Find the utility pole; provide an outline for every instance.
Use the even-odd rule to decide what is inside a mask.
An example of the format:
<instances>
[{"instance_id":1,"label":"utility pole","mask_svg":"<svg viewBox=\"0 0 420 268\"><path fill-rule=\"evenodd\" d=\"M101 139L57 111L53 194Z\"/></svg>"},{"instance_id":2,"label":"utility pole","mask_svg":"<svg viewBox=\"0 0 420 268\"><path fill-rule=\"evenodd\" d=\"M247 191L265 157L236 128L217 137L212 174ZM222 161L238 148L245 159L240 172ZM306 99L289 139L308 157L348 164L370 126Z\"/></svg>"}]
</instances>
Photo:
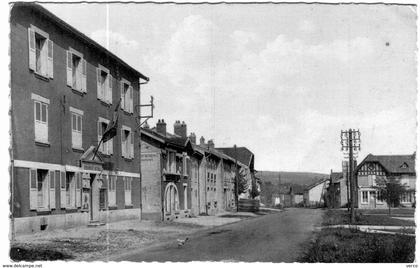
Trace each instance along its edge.
<instances>
[{"instance_id":1,"label":"utility pole","mask_svg":"<svg viewBox=\"0 0 420 268\"><path fill-rule=\"evenodd\" d=\"M148 80L147 81L143 83L139 81L139 104L135 106L138 113L138 117L136 119L137 126L139 138L139 171L140 183L139 181L140 187L139 186L140 196L140 215L139 219L141 220L142 208L142 176L141 159L142 155L141 148L141 128L143 124L147 122L148 119L153 118L154 103L154 99L153 96L150 96L150 102L151 103L142 105L141 102L141 88L140 90L141 85L146 84L147 84ZM150 114L148 115L144 115L144 117L141 113L141 108L143 107L150 107Z\"/></svg>"},{"instance_id":2,"label":"utility pole","mask_svg":"<svg viewBox=\"0 0 420 268\"><path fill-rule=\"evenodd\" d=\"M236 180L235 179L236 189L236 209L238 213L239 211L239 188L238 190L239 184L239 176L237 160L237 147L235 143L234 147L235 155L235 168L236 176L235 174Z\"/></svg>"},{"instance_id":3,"label":"utility pole","mask_svg":"<svg viewBox=\"0 0 420 268\"><path fill-rule=\"evenodd\" d=\"M348 131L341 131L341 149L346 155L348 150L349 165L349 169L348 175L350 187L350 220L351 224L354 224L355 218L355 202L356 194L355 192L356 188L354 177L354 162L353 158L354 156L354 152L360 151L360 130L349 129Z\"/></svg>"}]
</instances>

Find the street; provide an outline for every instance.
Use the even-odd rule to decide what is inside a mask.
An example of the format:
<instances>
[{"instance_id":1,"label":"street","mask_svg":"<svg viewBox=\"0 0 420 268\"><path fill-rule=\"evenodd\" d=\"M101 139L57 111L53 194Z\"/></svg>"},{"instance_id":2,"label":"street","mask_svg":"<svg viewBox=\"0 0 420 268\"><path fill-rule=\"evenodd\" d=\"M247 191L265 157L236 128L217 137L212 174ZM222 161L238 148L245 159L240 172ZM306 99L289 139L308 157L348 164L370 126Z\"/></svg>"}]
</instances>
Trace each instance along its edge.
<instances>
[{"instance_id":1,"label":"street","mask_svg":"<svg viewBox=\"0 0 420 268\"><path fill-rule=\"evenodd\" d=\"M283 212L250 219L235 223L225 225L208 230L198 232L190 236L188 241L183 246L179 247L176 240L138 251L134 251L111 259L117 261L157 261L161 262L168 261L182 262L189 261L234 261L257 262L294 262L298 258L302 251L302 245L310 239L315 226L320 224L324 210L314 209L291 208ZM185 239L185 237L180 237L180 239Z\"/></svg>"}]
</instances>

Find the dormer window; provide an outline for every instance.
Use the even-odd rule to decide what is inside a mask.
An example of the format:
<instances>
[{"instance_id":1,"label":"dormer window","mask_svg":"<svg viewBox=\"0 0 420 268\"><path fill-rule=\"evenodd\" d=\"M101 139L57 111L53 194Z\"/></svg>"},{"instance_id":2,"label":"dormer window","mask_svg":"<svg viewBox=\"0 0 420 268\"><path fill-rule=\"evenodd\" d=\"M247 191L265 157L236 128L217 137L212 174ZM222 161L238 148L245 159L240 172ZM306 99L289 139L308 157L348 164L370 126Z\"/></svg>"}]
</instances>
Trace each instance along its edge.
<instances>
[{"instance_id":1,"label":"dormer window","mask_svg":"<svg viewBox=\"0 0 420 268\"><path fill-rule=\"evenodd\" d=\"M407 163L405 161L400 167L400 168L405 169L407 169L409 167Z\"/></svg>"}]
</instances>

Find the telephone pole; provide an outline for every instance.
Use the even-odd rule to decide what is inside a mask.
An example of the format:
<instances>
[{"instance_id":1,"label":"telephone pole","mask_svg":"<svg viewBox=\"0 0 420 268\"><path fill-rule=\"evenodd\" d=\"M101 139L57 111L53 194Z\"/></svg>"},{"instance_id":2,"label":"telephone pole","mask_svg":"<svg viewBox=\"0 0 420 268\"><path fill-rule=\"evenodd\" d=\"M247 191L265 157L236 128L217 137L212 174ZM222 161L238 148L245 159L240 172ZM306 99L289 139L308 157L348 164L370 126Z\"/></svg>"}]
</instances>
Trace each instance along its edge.
<instances>
[{"instance_id":1,"label":"telephone pole","mask_svg":"<svg viewBox=\"0 0 420 268\"><path fill-rule=\"evenodd\" d=\"M139 104L135 107L137 111L138 116L136 118L136 123L138 131L139 139L139 169L140 185L139 189L140 193L140 221L142 218L142 186L142 170L141 159L142 155L141 148L141 129L142 125L146 123L148 119L153 118L154 104L154 100L153 96L150 96L150 103L146 104L141 104L141 88L140 90L141 85L147 84L148 80L145 82L140 82L139 80ZM146 107L150 108L150 113L146 115L142 115L141 111L142 107Z\"/></svg>"},{"instance_id":2,"label":"telephone pole","mask_svg":"<svg viewBox=\"0 0 420 268\"><path fill-rule=\"evenodd\" d=\"M355 220L355 215L356 187L354 177L354 159L355 153L357 155L357 151L360 151L360 130L348 129L350 130L341 131L341 150L345 153L345 158L348 153L349 163L349 170L348 175L350 187L350 221L352 225Z\"/></svg>"},{"instance_id":3,"label":"telephone pole","mask_svg":"<svg viewBox=\"0 0 420 268\"><path fill-rule=\"evenodd\" d=\"M234 147L235 155L235 178L236 176L235 183L236 187L235 191L236 199L236 207L237 213L239 210L239 188L238 190L239 184L239 175L237 161L237 147L235 143Z\"/></svg>"}]
</instances>

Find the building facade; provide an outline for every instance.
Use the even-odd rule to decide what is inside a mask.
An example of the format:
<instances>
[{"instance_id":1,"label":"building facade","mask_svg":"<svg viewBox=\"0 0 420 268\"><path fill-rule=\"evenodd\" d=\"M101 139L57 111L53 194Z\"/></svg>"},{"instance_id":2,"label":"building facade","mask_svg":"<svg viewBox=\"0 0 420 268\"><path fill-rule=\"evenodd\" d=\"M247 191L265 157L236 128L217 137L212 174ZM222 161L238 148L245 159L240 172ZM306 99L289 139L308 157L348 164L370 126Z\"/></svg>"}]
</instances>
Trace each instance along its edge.
<instances>
[{"instance_id":1,"label":"building facade","mask_svg":"<svg viewBox=\"0 0 420 268\"><path fill-rule=\"evenodd\" d=\"M303 198L304 206L307 207L322 207L326 204L324 198L327 192L327 189L329 185L329 180L327 179L323 179L321 180L316 182L308 186L304 191Z\"/></svg>"},{"instance_id":2,"label":"building facade","mask_svg":"<svg viewBox=\"0 0 420 268\"><path fill-rule=\"evenodd\" d=\"M211 140L206 144L203 137L198 145L193 133L187 137L185 122L175 121L173 134L168 132L166 128L166 123L163 119L159 119L155 127L142 129L142 166L143 218L157 220L170 220L182 217L187 217L201 215L212 215L235 208L234 189L235 168L233 159L214 149L214 145Z\"/></svg>"},{"instance_id":3,"label":"building facade","mask_svg":"<svg viewBox=\"0 0 420 268\"><path fill-rule=\"evenodd\" d=\"M412 207L415 203L416 182L415 161L415 154L411 155L375 155L369 154L357 167L355 171L357 181L358 199L358 208L364 209L383 208L388 208L388 206L378 189L382 184L391 178L395 178L405 189L400 198L400 205L406 207Z\"/></svg>"},{"instance_id":4,"label":"building facade","mask_svg":"<svg viewBox=\"0 0 420 268\"><path fill-rule=\"evenodd\" d=\"M11 164L12 198L11 207L14 230L18 232L32 232L48 229L70 227L85 224L133 218L140 218L141 209L139 164L138 137L136 133L135 109L139 99L139 81L149 79L128 65L116 56L39 5L33 4L14 4L10 16L11 100L10 118L11 122ZM121 98L121 105L118 111L119 117L117 135L96 149L105 131L113 120L115 107Z\"/></svg>"}]
</instances>

